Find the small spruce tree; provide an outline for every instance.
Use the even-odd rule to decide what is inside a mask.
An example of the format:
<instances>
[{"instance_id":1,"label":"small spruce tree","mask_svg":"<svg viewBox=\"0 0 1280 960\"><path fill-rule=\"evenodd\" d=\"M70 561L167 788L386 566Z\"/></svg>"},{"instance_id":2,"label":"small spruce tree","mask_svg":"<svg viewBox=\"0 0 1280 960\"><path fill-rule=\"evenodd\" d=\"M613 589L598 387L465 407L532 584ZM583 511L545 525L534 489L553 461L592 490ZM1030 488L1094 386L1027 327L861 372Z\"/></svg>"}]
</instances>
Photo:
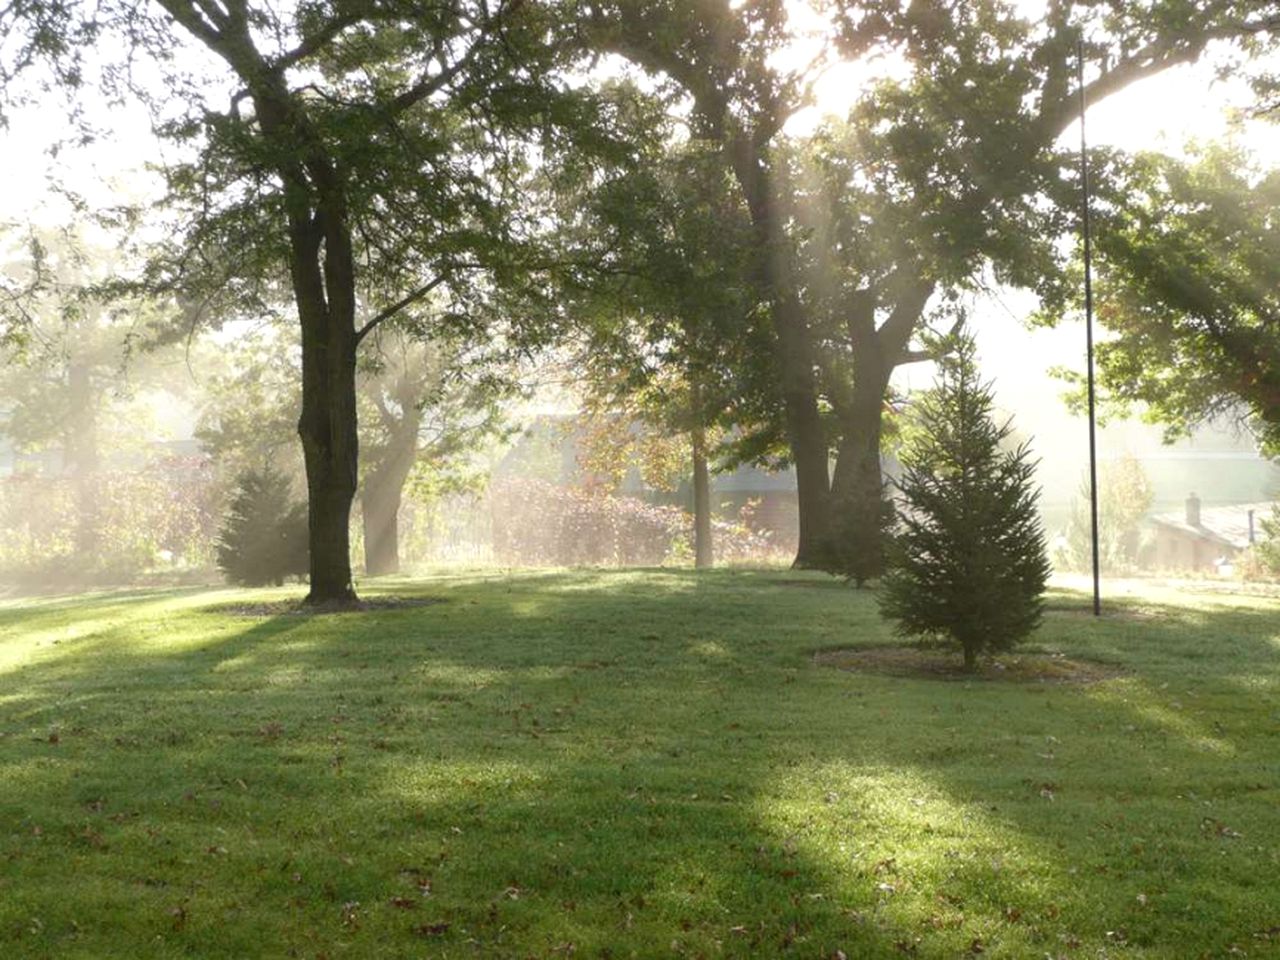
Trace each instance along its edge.
<instances>
[{"instance_id":1,"label":"small spruce tree","mask_svg":"<svg viewBox=\"0 0 1280 960\"><path fill-rule=\"evenodd\" d=\"M978 379L972 338L961 336L954 351L940 362L939 381L914 403L913 426L901 456L904 471L899 483L899 531L890 546L890 564L879 595L881 614L895 621L900 635L950 642L962 649L966 670L975 668L979 654L1009 649L1038 627L1042 614L1042 596L1050 569L1037 508L1038 491L1033 482L1035 464L1025 443L1011 450L1005 444L1012 432L1011 421L1000 425L994 420L992 387Z\"/></svg>"},{"instance_id":2,"label":"small spruce tree","mask_svg":"<svg viewBox=\"0 0 1280 960\"><path fill-rule=\"evenodd\" d=\"M291 502L290 482L285 475L268 467L261 470L248 470L239 475L228 513L221 528L217 548L217 563L228 581L244 586L281 585L287 576L304 576L308 569L307 505Z\"/></svg>"}]
</instances>

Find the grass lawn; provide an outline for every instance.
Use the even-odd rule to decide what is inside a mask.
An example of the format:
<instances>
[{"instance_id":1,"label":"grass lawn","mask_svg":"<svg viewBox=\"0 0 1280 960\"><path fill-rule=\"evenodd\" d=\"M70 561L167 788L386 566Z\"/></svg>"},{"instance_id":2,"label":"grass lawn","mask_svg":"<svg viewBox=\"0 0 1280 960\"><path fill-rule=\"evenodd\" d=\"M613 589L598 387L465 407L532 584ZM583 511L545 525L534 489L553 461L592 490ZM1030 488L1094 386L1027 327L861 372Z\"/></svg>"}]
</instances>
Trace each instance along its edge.
<instances>
[{"instance_id":1,"label":"grass lawn","mask_svg":"<svg viewBox=\"0 0 1280 960\"><path fill-rule=\"evenodd\" d=\"M840 957L1119 957L1280 956L1280 600L1153 593L1134 596L1095 623L1081 594L1059 593L1033 647L1120 666L1123 676L1088 685L940 681L864 675L814 666L812 653L828 647L893 643L872 596L819 576L773 572L659 571L453 574L367 586L364 592L440 597L437 605L315 617L227 615L217 604L286 596L288 591L154 592L0 603L0 957Z\"/></svg>"}]
</instances>

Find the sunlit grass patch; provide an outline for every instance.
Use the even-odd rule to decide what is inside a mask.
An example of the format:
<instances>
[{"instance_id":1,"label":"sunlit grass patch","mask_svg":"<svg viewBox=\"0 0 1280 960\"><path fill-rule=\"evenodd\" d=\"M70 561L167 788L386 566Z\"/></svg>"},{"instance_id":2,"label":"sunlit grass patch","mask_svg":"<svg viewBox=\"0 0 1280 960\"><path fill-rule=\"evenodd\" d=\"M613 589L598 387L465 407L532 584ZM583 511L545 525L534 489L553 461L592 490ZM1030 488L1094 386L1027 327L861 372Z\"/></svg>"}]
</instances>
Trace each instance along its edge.
<instances>
[{"instance_id":1,"label":"sunlit grass patch","mask_svg":"<svg viewBox=\"0 0 1280 960\"><path fill-rule=\"evenodd\" d=\"M217 604L278 602L297 590L98 596L0 613L0 757L0 957L207 956L651 956L942 957L1227 956L1233 947L1261 956L1262 933L1280 924L1273 892L1280 880L1276 599L1127 597L1138 616L1088 617L1051 609L1031 653L1114 665L1120 676L1091 684L944 683L818 668L813 651L835 647L888 648L897 642L876 616L874 596L808 573L656 571L510 572L387 581L370 594L447 597L448 603L315 617L226 615ZM1088 606L1086 597L1057 593L1054 604Z\"/></svg>"}]
</instances>

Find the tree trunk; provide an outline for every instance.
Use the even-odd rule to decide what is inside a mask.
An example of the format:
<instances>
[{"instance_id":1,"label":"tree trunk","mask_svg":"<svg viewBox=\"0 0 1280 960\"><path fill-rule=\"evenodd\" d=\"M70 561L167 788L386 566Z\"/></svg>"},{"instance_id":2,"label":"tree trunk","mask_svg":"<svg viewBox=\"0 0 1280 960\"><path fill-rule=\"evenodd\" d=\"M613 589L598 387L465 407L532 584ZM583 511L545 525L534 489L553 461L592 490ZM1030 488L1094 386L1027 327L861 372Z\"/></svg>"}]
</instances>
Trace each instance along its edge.
<instances>
[{"instance_id":1,"label":"tree trunk","mask_svg":"<svg viewBox=\"0 0 1280 960\"><path fill-rule=\"evenodd\" d=\"M796 473L799 522L797 555L792 566L807 567L821 565L830 524L830 484L828 446L819 410L813 347L806 311L798 293L790 239L787 235L780 198L776 196L770 170L759 146L748 136L739 135L728 144L733 170L745 196L760 246L758 268L773 305L773 323L778 345L778 367L787 436Z\"/></svg>"},{"instance_id":2,"label":"tree trunk","mask_svg":"<svg viewBox=\"0 0 1280 960\"><path fill-rule=\"evenodd\" d=\"M356 486L358 444L355 408L355 344L336 330L313 331L303 327L303 401L299 427L307 476L310 591L306 600L310 603L350 603L356 600L351 571L349 534L350 512Z\"/></svg>"},{"instance_id":3,"label":"tree trunk","mask_svg":"<svg viewBox=\"0 0 1280 960\"><path fill-rule=\"evenodd\" d=\"M357 484L358 452L356 393L356 351L360 340L355 327L356 278L344 168L308 116L307 99L291 90L282 69L277 69L258 51L243 5L230 4L212 12L200 5L160 0L167 13L231 67L252 97L255 123L262 134L263 158L283 183L283 210L287 220L290 278L301 330L302 360L302 408L298 424L307 478L310 588L307 603L349 605L357 601L351 574L349 533L350 513Z\"/></svg>"},{"instance_id":4,"label":"tree trunk","mask_svg":"<svg viewBox=\"0 0 1280 960\"><path fill-rule=\"evenodd\" d=\"M837 510L851 498L873 493L878 496L883 486L881 455L884 404L889 372L869 357L864 363L854 359L858 370L848 409L837 411L841 433L832 481L833 510Z\"/></svg>"},{"instance_id":5,"label":"tree trunk","mask_svg":"<svg viewBox=\"0 0 1280 960\"><path fill-rule=\"evenodd\" d=\"M694 501L695 557L695 568L711 568L714 563L711 514L710 479L704 430L699 424L692 432L693 485Z\"/></svg>"},{"instance_id":6,"label":"tree trunk","mask_svg":"<svg viewBox=\"0 0 1280 960\"><path fill-rule=\"evenodd\" d=\"M361 494L361 504L364 539L365 571L367 576L380 576L400 573L400 561L398 545L398 514L402 497L402 488L386 478L380 478L376 481L368 477Z\"/></svg>"},{"instance_id":7,"label":"tree trunk","mask_svg":"<svg viewBox=\"0 0 1280 960\"><path fill-rule=\"evenodd\" d=\"M421 415L415 408L406 407L380 459L367 474L361 495L366 575L373 576L395 574L401 570L398 544L398 516L403 489L418 453L418 435L421 424Z\"/></svg>"},{"instance_id":8,"label":"tree trunk","mask_svg":"<svg viewBox=\"0 0 1280 960\"><path fill-rule=\"evenodd\" d=\"M830 483L828 445L818 406L817 386L808 327L802 306L794 294L788 293L774 304L775 326L779 343L785 419L788 439L796 474L799 530L797 552L792 566L801 568L821 566L826 550L826 538L830 529Z\"/></svg>"},{"instance_id":9,"label":"tree trunk","mask_svg":"<svg viewBox=\"0 0 1280 960\"><path fill-rule=\"evenodd\" d=\"M354 322L354 263L343 210L291 224L291 270L302 333L302 409L298 429L304 452L308 497L310 591L306 599L311 604L351 604L357 600L352 578L349 535L350 513L357 483L358 445L356 398L356 350L358 342ZM323 268L319 256L323 243Z\"/></svg>"},{"instance_id":10,"label":"tree trunk","mask_svg":"<svg viewBox=\"0 0 1280 960\"><path fill-rule=\"evenodd\" d=\"M830 486L827 443L817 404L816 387L810 370L807 385L798 385L787 391L784 397L788 437L796 473L798 517L799 523L797 553L793 563L796 568L821 566L825 550L825 541L830 529Z\"/></svg>"},{"instance_id":11,"label":"tree trunk","mask_svg":"<svg viewBox=\"0 0 1280 960\"><path fill-rule=\"evenodd\" d=\"M855 566L859 581L880 575L883 567L885 530L884 479L880 460L885 401L892 373L898 364L923 357L910 355L907 348L935 286L931 280L916 278L899 288L891 313L879 329L875 324L876 300L867 292L850 300L848 318L849 340L853 356L853 382L850 389L830 390L841 433L832 483L833 528L857 542L838 544L838 551L848 560L851 550L862 554Z\"/></svg>"}]
</instances>

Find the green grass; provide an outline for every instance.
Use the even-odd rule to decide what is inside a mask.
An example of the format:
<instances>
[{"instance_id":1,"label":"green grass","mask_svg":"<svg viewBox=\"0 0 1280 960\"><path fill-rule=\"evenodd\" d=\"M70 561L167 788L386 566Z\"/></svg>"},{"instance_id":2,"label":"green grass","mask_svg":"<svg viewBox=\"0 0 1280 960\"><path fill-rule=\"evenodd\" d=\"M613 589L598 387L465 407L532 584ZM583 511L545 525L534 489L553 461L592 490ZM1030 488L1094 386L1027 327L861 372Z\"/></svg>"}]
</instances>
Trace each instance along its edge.
<instances>
[{"instance_id":1,"label":"green grass","mask_svg":"<svg viewBox=\"0 0 1280 960\"><path fill-rule=\"evenodd\" d=\"M1193 957L1280 954L1280 600L1165 594L1135 596L1099 623L1084 615L1085 597L1060 593L1033 646L1123 666L1123 677L1088 686L947 682L857 675L813 666L815 649L894 642L875 612L874 596L819 577L769 572L664 571L466 574L384 583L366 590L442 597L440 605L318 617L234 617L210 608L240 598L271 599L285 592L145 592L0 604L0 957L835 957L959 957Z\"/></svg>"}]
</instances>

